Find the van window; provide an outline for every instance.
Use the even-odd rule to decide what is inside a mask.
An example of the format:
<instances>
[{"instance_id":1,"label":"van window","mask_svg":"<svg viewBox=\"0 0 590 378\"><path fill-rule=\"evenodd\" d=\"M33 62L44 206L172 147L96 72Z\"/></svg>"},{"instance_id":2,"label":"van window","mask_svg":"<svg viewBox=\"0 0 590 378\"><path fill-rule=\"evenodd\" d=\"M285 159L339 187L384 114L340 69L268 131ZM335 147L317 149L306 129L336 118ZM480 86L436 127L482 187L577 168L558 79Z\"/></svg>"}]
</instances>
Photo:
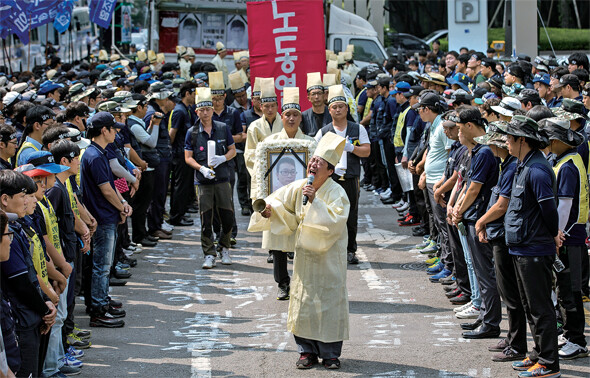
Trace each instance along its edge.
<instances>
[{"instance_id":1,"label":"van window","mask_svg":"<svg viewBox=\"0 0 590 378\"><path fill-rule=\"evenodd\" d=\"M370 62L375 62L381 64L385 59L383 53L377 44L373 40L361 39L350 39L350 44L353 44L355 46L354 55L355 60Z\"/></svg>"},{"instance_id":2,"label":"van window","mask_svg":"<svg viewBox=\"0 0 590 378\"><path fill-rule=\"evenodd\" d=\"M342 40L341 38L338 38L334 39L334 51L337 55L341 50L342 52Z\"/></svg>"}]
</instances>

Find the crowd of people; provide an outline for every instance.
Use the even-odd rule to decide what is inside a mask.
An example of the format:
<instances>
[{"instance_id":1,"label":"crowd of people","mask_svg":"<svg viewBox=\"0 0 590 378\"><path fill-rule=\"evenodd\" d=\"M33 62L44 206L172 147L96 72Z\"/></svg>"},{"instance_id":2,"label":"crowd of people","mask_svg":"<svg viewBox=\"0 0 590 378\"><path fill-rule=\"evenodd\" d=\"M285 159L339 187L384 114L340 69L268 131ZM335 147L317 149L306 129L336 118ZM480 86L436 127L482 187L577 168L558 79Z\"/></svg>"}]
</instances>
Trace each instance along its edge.
<instances>
[{"instance_id":1,"label":"crowd of people","mask_svg":"<svg viewBox=\"0 0 590 378\"><path fill-rule=\"evenodd\" d=\"M559 377L559 360L586 356L583 301L588 301L588 168L590 151L586 127L590 105L587 55L572 53L565 66L552 59L519 56L505 63L477 51L441 52L435 42L433 51L408 60L394 59L360 68L354 62L354 46L338 54L326 51L327 74L308 73L306 91L311 108L301 111L298 88L284 88L282 104L278 100L274 77L250 79L248 51L234 52L235 70L228 72L225 47L219 41L213 62L196 62L193 49L177 46L178 62L166 62L163 54L141 51L128 57L102 50L96 58L65 64L55 54L30 72L0 72L0 125L1 331L9 376L59 376L80 374L85 349L91 345L91 331L79 328L74 315L76 298L83 297L91 327L124 327L124 303L109 297L109 286L125 285L137 260L133 255L173 237L174 228L194 225L189 213L199 213L203 269L232 264L230 251L239 238L235 210L239 202L242 216L251 216L249 231L263 231L263 243L278 286L277 300L290 300L288 324L301 354L296 367L309 368L322 357L325 368L339 368L342 341L348 338L346 265L358 263L356 238L361 187L398 211L398 226L412 226L412 233L425 239L417 248L428 257L430 282L442 284L458 318L473 320L462 325L464 338L496 338L500 335L501 301L506 305L509 322L508 336L489 348L495 361L510 361L523 377ZM292 140L317 148L304 162L295 155L278 165L274 193L266 193L255 178L266 167L257 154L266 144ZM322 309L334 322L316 318L310 292L323 299ZM533 335L534 347L527 356L527 322ZM311 179L294 181L299 166ZM287 272L288 259L295 259L293 277ZM315 271L304 268L306 258L317 265ZM263 209L252 205L265 198Z\"/></svg>"}]
</instances>

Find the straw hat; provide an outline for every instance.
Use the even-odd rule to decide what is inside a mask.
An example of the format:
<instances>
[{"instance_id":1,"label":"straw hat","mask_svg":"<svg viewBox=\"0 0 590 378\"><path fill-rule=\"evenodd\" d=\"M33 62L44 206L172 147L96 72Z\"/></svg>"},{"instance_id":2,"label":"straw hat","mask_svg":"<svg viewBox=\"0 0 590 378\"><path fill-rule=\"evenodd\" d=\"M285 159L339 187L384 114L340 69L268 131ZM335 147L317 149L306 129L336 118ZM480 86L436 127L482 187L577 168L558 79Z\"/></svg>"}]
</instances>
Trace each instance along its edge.
<instances>
[{"instance_id":1,"label":"straw hat","mask_svg":"<svg viewBox=\"0 0 590 378\"><path fill-rule=\"evenodd\" d=\"M164 53L158 53L156 56L156 61L161 64L165 63L165 57Z\"/></svg>"},{"instance_id":2,"label":"straw hat","mask_svg":"<svg viewBox=\"0 0 590 378\"><path fill-rule=\"evenodd\" d=\"M141 50L137 52L137 54L138 60L143 62L147 60L147 56L145 51Z\"/></svg>"},{"instance_id":3,"label":"straw hat","mask_svg":"<svg viewBox=\"0 0 590 378\"><path fill-rule=\"evenodd\" d=\"M108 55L106 51L107 50L100 50L99 53L98 60L101 61L108 61Z\"/></svg>"},{"instance_id":4,"label":"straw hat","mask_svg":"<svg viewBox=\"0 0 590 378\"><path fill-rule=\"evenodd\" d=\"M149 50L147 54L148 59L150 63L155 63L157 59L156 53L152 50Z\"/></svg>"}]
</instances>

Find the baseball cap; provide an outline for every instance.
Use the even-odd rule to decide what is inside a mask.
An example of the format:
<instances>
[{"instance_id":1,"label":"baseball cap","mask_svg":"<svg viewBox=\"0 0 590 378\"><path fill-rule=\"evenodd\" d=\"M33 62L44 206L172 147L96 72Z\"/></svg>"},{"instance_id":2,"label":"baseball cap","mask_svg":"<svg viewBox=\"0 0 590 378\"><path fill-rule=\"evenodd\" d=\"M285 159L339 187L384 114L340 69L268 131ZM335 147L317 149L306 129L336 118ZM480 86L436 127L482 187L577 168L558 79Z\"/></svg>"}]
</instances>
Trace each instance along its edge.
<instances>
[{"instance_id":1,"label":"baseball cap","mask_svg":"<svg viewBox=\"0 0 590 378\"><path fill-rule=\"evenodd\" d=\"M535 74L533 78L533 83L539 82L544 84L548 86L550 85L550 80L551 78L549 74L548 73L545 73L541 74Z\"/></svg>"},{"instance_id":2,"label":"baseball cap","mask_svg":"<svg viewBox=\"0 0 590 378\"><path fill-rule=\"evenodd\" d=\"M376 87L378 83L377 80L372 80L368 82L363 86L366 88L374 88Z\"/></svg>"},{"instance_id":3,"label":"baseball cap","mask_svg":"<svg viewBox=\"0 0 590 378\"><path fill-rule=\"evenodd\" d=\"M490 93L484 88L476 88L473 93L473 99L476 104L480 105L484 103L485 101L483 98L484 95L488 93Z\"/></svg>"},{"instance_id":4,"label":"baseball cap","mask_svg":"<svg viewBox=\"0 0 590 378\"><path fill-rule=\"evenodd\" d=\"M15 104L22 99L22 95L20 93L16 92L9 92L3 97L2 101L5 106L8 107Z\"/></svg>"},{"instance_id":5,"label":"baseball cap","mask_svg":"<svg viewBox=\"0 0 590 378\"><path fill-rule=\"evenodd\" d=\"M45 95L59 88L61 88L64 86L61 84L52 83L44 86L37 91L37 94L40 95Z\"/></svg>"},{"instance_id":6,"label":"baseball cap","mask_svg":"<svg viewBox=\"0 0 590 378\"><path fill-rule=\"evenodd\" d=\"M420 94L424 89L422 86L416 85L410 87L406 95L409 96L419 96Z\"/></svg>"},{"instance_id":7,"label":"baseball cap","mask_svg":"<svg viewBox=\"0 0 590 378\"><path fill-rule=\"evenodd\" d=\"M107 127L113 127L119 129L125 126L121 123L116 122L115 118L111 113L104 111L98 111L92 118L88 120L87 124L87 128L92 129Z\"/></svg>"},{"instance_id":8,"label":"baseball cap","mask_svg":"<svg viewBox=\"0 0 590 378\"><path fill-rule=\"evenodd\" d=\"M34 151L29 157L26 163L32 165L36 168L47 172L51 174L55 174L63 172L69 170L68 166L57 164L55 162L54 156L48 151Z\"/></svg>"},{"instance_id":9,"label":"baseball cap","mask_svg":"<svg viewBox=\"0 0 590 378\"><path fill-rule=\"evenodd\" d=\"M566 85L579 86L580 82L577 76L572 74L565 74L559 79L559 83L554 87L556 88L560 88L566 86Z\"/></svg>"},{"instance_id":10,"label":"baseball cap","mask_svg":"<svg viewBox=\"0 0 590 378\"><path fill-rule=\"evenodd\" d=\"M456 73L453 77L448 79L448 83L451 85L455 84L459 86L463 89L468 92L470 92L469 86L472 82L470 78L466 75L461 73Z\"/></svg>"},{"instance_id":11,"label":"baseball cap","mask_svg":"<svg viewBox=\"0 0 590 378\"><path fill-rule=\"evenodd\" d=\"M491 109L505 116L512 116L515 110L523 108L521 102L517 99L513 97L506 97L501 100L500 104L496 106L491 106Z\"/></svg>"},{"instance_id":12,"label":"baseball cap","mask_svg":"<svg viewBox=\"0 0 590 378\"><path fill-rule=\"evenodd\" d=\"M83 138L80 131L74 128L69 128L70 132L64 136L68 138L77 145L80 149L84 149L88 147L91 143L89 139L85 138Z\"/></svg>"},{"instance_id":13,"label":"baseball cap","mask_svg":"<svg viewBox=\"0 0 590 378\"><path fill-rule=\"evenodd\" d=\"M391 92L390 90L390 94L393 95L400 93L404 94L408 92L410 92L409 91L411 87L409 83L403 81L400 81L400 83L399 81Z\"/></svg>"},{"instance_id":14,"label":"baseball cap","mask_svg":"<svg viewBox=\"0 0 590 378\"><path fill-rule=\"evenodd\" d=\"M24 164L15 169L15 171L16 171L30 177L47 176L49 176L51 173L45 170L40 169L36 168L33 164Z\"/></svg>"},{"instance_id":15,"label":"baseball cap","mask_svg":"<svg viewBox=\"0 0 590 378\"><path fill-rule=\"evenodd\" d=\"M418 102L412 106L413 110L423 106L429 106L433 107L437 105L438 104L443 105L441 106L446 107L446 102L438 95L432 92L428 92L421 95Z\"/></svg>"},{"instance_id":16,"label":"baseball cap","mask_svg":"<svg viewBox=\"0 0 590 378\"><path fill-rule=\"evenodd\" d=\"M519 101L527 103L528 102L536 102L540 103L541 99L538 92L537 91L533 89L525 88L516 97Z\"/></svg>"},{"instance_id":17,"label":"baseball cap","mask_svg":"<svg viewBox=\"0 0 590 378\"><path fill-rule=\"evenodd\" d=\"M454 101L459 100L465 100L469 101L473 99L473 96L471 95L466 91L462 89L458 89L452 94L450 99L446 101L449 105L454 103Z\"/></svg>"}]
</instances>

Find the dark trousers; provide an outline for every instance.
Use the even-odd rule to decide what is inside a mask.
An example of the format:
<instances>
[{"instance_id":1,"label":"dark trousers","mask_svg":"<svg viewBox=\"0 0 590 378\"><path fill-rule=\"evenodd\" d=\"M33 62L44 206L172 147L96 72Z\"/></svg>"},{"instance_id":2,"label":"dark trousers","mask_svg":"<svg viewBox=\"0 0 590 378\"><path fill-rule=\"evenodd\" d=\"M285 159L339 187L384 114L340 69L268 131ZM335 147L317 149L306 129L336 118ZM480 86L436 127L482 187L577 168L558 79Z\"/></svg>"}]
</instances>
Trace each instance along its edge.
<instances>
[{"instance_id":1,"label":"dark trousers","mask_svg":"<svg viewBox=\"0 0 590 378\"><path fill-rule=\"evenodd\" d=\"M298 347L298 353L311 353L318 356L322 359L328 359L339 358L341 354L343 343L343 341L336 342L326 343L320 341L303 338L298 336L294 335L295 341Z\"/></svg>"},{"instance_id":2,"label":"dark trousers","mask_svg":"<svg viewBox=\"0 0 590 378\"><path fill-rule=\"evenodd\" d=\"M540 363L553 370L559 370L559 365L556 318L551 294L552 288L552 267L554 260L554 255L547 256L513 256L517 281L522 302L527 318L534 342L533 350L528 354L531 361Z\"/></svg>"},{"instance_id":3,"label":"dark trousers","mask_svg":"<svg viewBox=\"0 0 590 378\"><path fill-rule=\"evenodd\" d=\"M583 347L586 347L586 340L584 336L585 318L581 289L581 267L582 255L587 253L587 246L565 246L560 251L560 258L566 268L561 272L556 274L557 278L558 298L563 311L564 323L564 335L567 340Z\"/></svg>"},{"instance_id":4,"label":"dark trousers","mask_svg":"<svg viewBox=\"0 0 590 378\"><path fill-rule=\"evenodd\" d=\"M362 179L363 185L372 183L372 172L370 168L370 162L369 158L361 158L361 163L363 170L364 174Z\"/></svg>"},{"instance_id":5,"label":"dark trousers","mask_svg":"<svg viewBox=\"0 0 590 378\"><path fill-rule=\"evenodd\" d=\"M134 243L140 243L147 236L146 221L148 208L152 199L153 190L156 176L155 175L155 171L144 171L141 178L138 190L133 198L133 212L131 217L132 231L133 232L132 236Z\"/></svg>"},{"instance_id":6,"label":"dark trousers","mask_svg":"<svg viewBox=\"0 0 590 378\"><path fill-rule=\"evenodd\" d=\"M209 255L216 256L216 253L213 241L213 215L215 212L219 213L221 224L221 234L219 240L219 245L224 248L230 248L230 240L233 222L234 218L233 214L231 198L231 186L229 182L206 185L199 185L198 190L198 202L201 221L201 245L205 255Z\"/></svg>"},{"instance_id":7,"label":"dark trousers","mask_svg":"<svg viewBox=\"0 0 590 378\"><path fill-rule=\"evenodd\" d=\"M150 234L158 230L160 230L163 223L163 215L165 212L165 206L170 174L170 161L161 161L159 166L155 169L154 176L155 177L151 202L147 211L147 217L148 231Z\"/></svg>"},{"instance_id":8,"label":"dark trousers","mask_svg":"<svg viewBox=\"0 0 590 378\"><path fill-rule=\"evenodd\" d=\"M431 240L438 240L438 231L435 225L434 215L432 206L430 200L427 186L423 189L417 189L422 191L425 200L424 204L426 212L426 216L428 219L428 228ZM440 250L438 254L440 256ZM416 186L417 188L417 181ZM446 220L446 213L445 218ZM419 181L419 175L418 178Z\"/></svg>"},{"instance_id":9,"label":"dark trousers","mask_svg":"<svg viewBox=\"0 0 590 378\"><path fill-rule=\"evenodd\" d=\"M62 328L62 334L65 340L66 335L73 332L74 327L75 293L75 289L76 283L81 276L80 270L81 260L79 264L77 260L81 258L80 253L77 253L74 261L72 262L73 266L72 272L70 276L70 280L71 284L68 285L67 298L67 315L64 321Z\"/></svg>"},{"instance_id":10,"label":"dark trousers","mask_svg":"<svg viewBox=\"0 0 590 378\"><path fill-rule=\"evenodd\" d=\"M237 221L235 215L234 199L233 194L236 181L235 172L230 173L231 197L231 206L233 214L233 223L231 237L236 239L238 230ZM213 224L213 229L216 235L217 239L219 239L221 234L221 223L219 217L219 213L214 211ZM230 165L229 164L230 169L235 170L232 166L233 161L229 161Z\"/></svg>"},{"instance_id":11,"label":"dark trousers","mask_svg":"<svg viewBox=\"0 0 590 378\"><path fill-rule=\"evenodd\" d=\"M447 270L453 271L454 267L453 263L453 259L450 252L449 243L449 238L447 230L446 213L446 209L442 208L434 199L433 184L426 184L426 188L428 192L428 196L438 237L436 240L439 247L441 261Z\"/></svg>"},{"instance_id":12,"label":"dark trousers","mask_svg":"<svg viewBox=\"0 0 590 378\"><path fill-rule=\"evenodd\" d=\"M526 316L518 288L518 284L516 278L516 273L513 258L510 254L503 237L489 242L492 246L498 291L501 298L506 306L509 326L506 339L511 347L520 353L527 353L526 326Z\"/></svg>"},{"instance_id":13,"label":"dark trousers","mask_svg":"<svg viewBox=\"0 0 590 378\"><path fill-rule=\"evenodd\" d=\"M245 164L244 153L238 152L234 158L236 166L237 180L237 194L240 205L242 209L251 209L251 205L249 185L249 174Z\"/></svg>"},{"instance_id":14,"label":"dark trousers","mask_svg":"<svg viewBox=\"0 0 590 378\"><path fill-rule=\"evenodd\" d=\"M369 158L369 163L370 169L372 173L372 179L371 184L377 188L387 189L389 185L389 181L387 176L381 155L380 142L376 141L371 143L371 150Z\"/></svg>"},{"instance_id":15,"label":"dark trousers","mask_svg":"<svg viewBox=\"0 0 590 378\"><path fill-rule=\"evenodd\" d=\"M402 198L403 194L400 182L395 167L396 157L395 148L389 140L385 139L382 142L382 153L385 159L385 163L386 171L388 178L389 185L391 189L393 199L397 201Z\"/></svg>"},{"instance_id":16,"label":"dark trousers","mask_svg":"<svg viewBox=\"0 0 590 378\"><path fill-rule=\"evenodd\" d=\"M194 197L190 192L194 192L194 169L186 164L183 158L174 158L172 164L172 187L170 211L170 223L173 224L178 223L184 215L189 204L191 204Z\"/></svg>"},{"instance_id":17,"label":"dark trousers","mask_svg":"<svg viewBox=\"0 0 590 378\"><path fill-rule=\"evenodd\" d=\"M287 266L288 266L288 260L287 252L276 250L272 250L270 251L273 255L273 273L275 282L280 286L284 288L290 286L290 279Z\"/></svg>"},{"instance_id":18,"label":"dark trousers","mask_svg":"<svg viewBox=\"0 0 590 378\"><path fill-rule=\"evenodd\" d=\"M413 185L413 192L414 204L410 206L410 213L414 216L421 220L422 224L425 229L430 229L430 224L424 196L424 191L418 187L418 184L420 176L418 175L412 175Z\"/></svg>"},{"instance_id":19,"label":"dark trousers","mask_svg":"<svg viewBox=\"0 0 590 378\"><path fill-rule=\"evenodd\" d=\"M40 326L30 330L16 330L16 334L20 350L21 364L19 371L14 373L18 377L27 377L31 375L37 377L41 376L43 363L40 359L41 341Z\"/></svg>"},{"instance_id":20,"label":"dark trousers","mask_svg":"<svg viewBox=\"0 0 590 378\"><path fill-rule=\"evenodd\" d=\"M360 192L358 177L352 178L345 178L343 181L336 177L332 177L334 181L340 185L345 191L348 197L350 204L349 216L347 222L348 239L347 250L348 253L355 253L357 249L357 244L356 240L358 224L358 204Z\"/></svg>"},{"instance_id":21,"label":"dark trousers","mask_svg":"<svg viewBox=\"0 0 590 378\"><path fill-rule=\"evenodd\" d=\"M454 273L457 285L461 291L466 295L471 296L471 287L464 253L459 236L458 230L456 226L447 224L447 229L449 240L449 244L454 266Z\"/></svg>"},{"instance_id":22,"label":"dark trousers","mask_svg":"<svg viewBox=\"0 0 590 378\"><path fill-rule=\"evenodd\" d=\"M492 246L488 243L481 243L475 231L475 223L465 223L467 235L467 240L472 256L472 263L474 270L480 289L480 293L482 300L483 322L493 327L499 327L502 318L500 297L498 291L494 267Z\"/></svg>"},{"instance_id":23,"label":"dark trousers","mask_svg":"<svg viewBox=\"0 0 590 378\"><path fill-rule=\"evenodd\" d=\"M584 296L590 297L590 256L586 253L582 253L581 260L581 266L582 270L581 275L581 291Z\"/></svg>"}]
</instances>

